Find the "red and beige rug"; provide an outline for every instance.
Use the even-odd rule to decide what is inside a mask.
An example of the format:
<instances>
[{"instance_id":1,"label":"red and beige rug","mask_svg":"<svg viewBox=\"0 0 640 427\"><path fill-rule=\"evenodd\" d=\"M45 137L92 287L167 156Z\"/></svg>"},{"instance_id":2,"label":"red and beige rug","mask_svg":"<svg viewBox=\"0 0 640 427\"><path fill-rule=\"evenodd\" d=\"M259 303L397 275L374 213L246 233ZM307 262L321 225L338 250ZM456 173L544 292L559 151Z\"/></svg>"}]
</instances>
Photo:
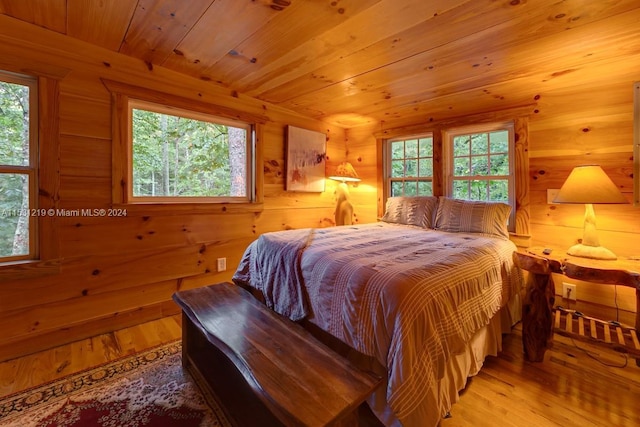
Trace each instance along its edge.
<instances>
[{"instance_id":1,"label":"red and beige rug","mask_svg":"<svg viewBox=\"0 0 640 427\"><path fill-rule=\"evenodd\" d=\"M0 427L143 427L173 427L177 426L192 427L226 426L230 425L222 410L212 397L203 394L191 376L182 368L180 342L175 342L128 357L33 388L0 398Z\"/></svg>"}]
</instances>

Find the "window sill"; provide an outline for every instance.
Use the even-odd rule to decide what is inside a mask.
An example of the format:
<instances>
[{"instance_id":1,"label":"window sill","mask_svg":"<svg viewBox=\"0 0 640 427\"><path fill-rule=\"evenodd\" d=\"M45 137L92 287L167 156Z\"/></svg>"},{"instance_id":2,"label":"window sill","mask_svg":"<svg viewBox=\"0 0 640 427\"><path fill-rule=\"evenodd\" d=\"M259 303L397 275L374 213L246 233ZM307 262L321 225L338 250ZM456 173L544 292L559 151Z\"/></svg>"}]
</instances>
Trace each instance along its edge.
<instances>
[{"instance_id":1,"label":"window sill","mask_svg":"<svg viewBox=\"0 0 640 427\"><path fill-rule=\"evenodd\" d=\"M12 262L0 263L0 282L5 282L11 280L18 280L45 276L59 274L61 261L60 259L54 259L45 261L39 260L20 261Z\"/></svg>"}]
</instances>

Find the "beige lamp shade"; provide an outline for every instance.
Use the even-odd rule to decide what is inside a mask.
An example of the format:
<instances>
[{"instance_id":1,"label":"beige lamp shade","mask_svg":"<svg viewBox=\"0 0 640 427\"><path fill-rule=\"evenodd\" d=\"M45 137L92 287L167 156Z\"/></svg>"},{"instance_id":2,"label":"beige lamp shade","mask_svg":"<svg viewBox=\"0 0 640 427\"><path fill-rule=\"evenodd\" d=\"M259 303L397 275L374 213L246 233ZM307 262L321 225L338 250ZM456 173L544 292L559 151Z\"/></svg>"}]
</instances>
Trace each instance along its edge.
<instances>
[{"instance_id":1,"label":"beige lamp shade","mask_svg":"<svg viewBox=\"0 0 640 427\"><path fill-rule=\"evenodd\" d=\"M575 167L565 182L553 201L557 203L596 204L612 204L627 203L627 201L620 191L599 165L586 165Z\"/></svg>"},{"instance_id":2,"label":"beige lamp shade","mask_svg":"<svg viewBox=\"0 0 640 427\"><path fill-rule=\"evenodd\" d=\"M553 202L560 203L585 204L585 211L582 243L570 247L567 253L573 256L605 260L616 260L616 255L608 249L600 246L596 225L596 219L593 204L614 204L629 203L599 165L585 165L574 168L556 196Z\"/></svg>"},{"instance_id":3,"label":"beige lamp shade","mask_svg":"<svg viewBox=\"0 0 640 427\"><path fill-rule=\"evenodd\" d=\"M329 176L329 178L335 180L345 182L356 182L360 181L360 179L351 163L347 162L342 162L336 169L335 173Z\"/></svg>"}]
</instances>

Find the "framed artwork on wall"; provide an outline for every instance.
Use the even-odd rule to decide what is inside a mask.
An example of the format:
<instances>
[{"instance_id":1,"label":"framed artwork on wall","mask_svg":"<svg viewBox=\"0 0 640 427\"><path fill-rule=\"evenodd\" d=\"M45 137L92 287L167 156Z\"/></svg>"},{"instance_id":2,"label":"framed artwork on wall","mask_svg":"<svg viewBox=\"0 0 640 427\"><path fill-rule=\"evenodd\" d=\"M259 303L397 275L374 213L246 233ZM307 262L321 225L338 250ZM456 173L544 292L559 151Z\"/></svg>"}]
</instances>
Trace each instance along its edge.
<instances>
[{"instance_id":1,"label":"framed artwork on wall","mask_svg":"<svg viewBox=\"0 0 640 427\"><path fill-rule=\"evenodd\" d=\"M325 134L318 132L287 125L286 134L286 191L309 192L323 192L325 188L326 139Z\"/></svg>"}]
</instances>

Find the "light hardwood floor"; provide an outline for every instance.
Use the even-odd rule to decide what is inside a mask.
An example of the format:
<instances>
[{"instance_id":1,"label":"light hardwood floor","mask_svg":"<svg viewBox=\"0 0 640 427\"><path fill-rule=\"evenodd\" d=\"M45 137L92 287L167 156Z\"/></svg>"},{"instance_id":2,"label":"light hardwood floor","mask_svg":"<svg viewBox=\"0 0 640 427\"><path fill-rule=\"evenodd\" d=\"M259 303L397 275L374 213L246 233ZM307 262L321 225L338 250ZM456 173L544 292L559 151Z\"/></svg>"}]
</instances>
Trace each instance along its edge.
<instances>
[{"instance_id":1,"label":"light hardwood floor","mask_svg":"<svg viewBox=\"0 0 640 427\"><path fill-rule=\"evenodd\" d=\"M505 337L503 350L499 357L489 357L480 373L470 380L459 401L451 411L452 417L441 422L441 427L524 426L640 426L640 369L632 358L627 358L616 352L556 335L553 348L547 352L543 363L530 363L523 360L520 329L518 324L511 335ZM179 338L181 334L180 316L174 316L102 335L25 357L0 363L0 397L72 373Z\"/></svg>"},{"instance_id":2,"label":"light hardwood floor","mask_svg":"<svg viewBox=\"0 0 640 427\"><path fill-rule=\"evenodd\" d=\"M0 363L0 396L2 396L63 377L124 356L131 355L149 348L181 338L181 315L176 315L128 328L82 340L34 354Z\"/></svg>"}]
</instances>

